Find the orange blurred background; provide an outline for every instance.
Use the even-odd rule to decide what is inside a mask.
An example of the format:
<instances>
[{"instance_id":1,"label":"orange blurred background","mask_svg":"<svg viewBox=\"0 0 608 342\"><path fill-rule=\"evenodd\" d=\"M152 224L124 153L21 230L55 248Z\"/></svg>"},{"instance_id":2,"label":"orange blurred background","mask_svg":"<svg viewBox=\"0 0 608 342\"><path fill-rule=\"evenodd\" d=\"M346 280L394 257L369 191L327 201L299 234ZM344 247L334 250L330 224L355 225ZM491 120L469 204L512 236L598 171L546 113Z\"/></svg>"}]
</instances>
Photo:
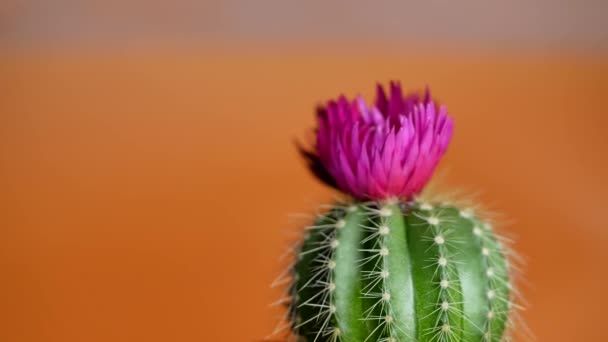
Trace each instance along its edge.
<instances>
[{"instance_id":1,"label":"orange blurred background","mask_svg":"<svg viewBox=\"0 0 608 342\"><path fill-rule=\"evenodd\" d=\"M321 26L308 33L282 16L276 25L290 28L282 35L258 24L265 18L260 9L245 22L219 2L202 3L200 32L179 20L197 16L172 4L154 6L146 24L136 15L143 4L133 0L126 5L96 3L62 21L60 7L50 14L35 6L12 5L0 13L2 46L0 61L0 341L183 341L260 341L272 331L281 312L269 306L281 292L268 286L280 271L279 257L306 221L289 214L314 212L320 203L329 203L336 194L311 177L292 144L313 126L313 105L341 93L372 95L375 81L401 80L406 88L415 89L428 85L456 119L455 137L441 167L447 189L458 186L480 194L479 199L513 221L508 230L518 237L518 250L527 257L527 285L522 289L531 305L524 316L539 341L607 341L608 333L604 328L608 230L603 216L608 188L608 117L604 100L608 90L608 64L604 26L591 26L530 26L531 39L522 28L472 35L466 30L483 30L483 24L445 36L406 37L399 44L366 26L348 31L352 23ZM140 29L120 36L132 17ZM105 23L119 23L109 33L97 30ZM175 25L155 26L157 16ZM594 38L576 39L595 31ZM332 2L330 13L340 13ZM297 17L297 8L286 13ZM450 21L441 32L450 32ZM494 33L503 43L491 40Z\"/></svg>"}]
</instances>

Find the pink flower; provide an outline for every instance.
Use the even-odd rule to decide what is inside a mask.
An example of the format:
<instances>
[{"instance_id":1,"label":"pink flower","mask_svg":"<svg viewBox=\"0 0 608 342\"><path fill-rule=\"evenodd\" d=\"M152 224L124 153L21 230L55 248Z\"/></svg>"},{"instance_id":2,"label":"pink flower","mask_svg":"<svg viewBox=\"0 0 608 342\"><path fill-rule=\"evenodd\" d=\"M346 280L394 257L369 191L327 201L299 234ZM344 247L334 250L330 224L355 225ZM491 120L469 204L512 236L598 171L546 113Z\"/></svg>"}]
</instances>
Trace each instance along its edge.
<instances>
[{"instance_id":1,"label":"pink flower","mask_svg":"<svg viewBox=\"0 0 608 342\"><path fill-rule=\"evenodd\" d=\"M432 101L428 90L421 96L415 93L404 95L398 82L391 82L388 97L381 85L378 85L375 105L370 106L360 96L351 101L342 95L336 100L331 100L317 111L318 127L316 131L316 151L300 150L308 160L312 171L323 181L361 200L378 200L392 198L408 200L421 191L432 175L439 161L445 152L452 136L453 122L444 106L438 106Z\"/></svg>"}]
</instances>

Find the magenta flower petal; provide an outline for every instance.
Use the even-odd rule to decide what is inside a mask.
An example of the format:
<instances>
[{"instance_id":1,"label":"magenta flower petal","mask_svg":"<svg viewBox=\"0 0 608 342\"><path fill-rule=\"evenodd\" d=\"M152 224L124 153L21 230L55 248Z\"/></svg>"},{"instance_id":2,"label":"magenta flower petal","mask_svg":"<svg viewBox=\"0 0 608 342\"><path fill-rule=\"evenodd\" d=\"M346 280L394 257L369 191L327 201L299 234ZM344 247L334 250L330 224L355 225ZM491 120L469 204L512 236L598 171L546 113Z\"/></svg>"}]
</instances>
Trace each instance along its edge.
<instances>
[{"instance_id":1,"label":"magenta flower petal","mask_svg":"<svg viewBox=\"0 0 608 342\"><path fill-rule=\"evenodd\" d=\"M436 105L432 99L428 90L422 95L417 93L403 94L399 82L390 82L388 94L380 84L377 88L376 99L373 106L368 105L360 96L351 101L342 95L336 100L332 100L318 110L317 115L318 125L315 151L300 150L308 160L313 172L323 181L361 200L379 200L391 198L410 199L421 191L432 175L439 161L447 149L453 132L453 121L448 115L446 107Z\"/></svg>"}]
</instances>

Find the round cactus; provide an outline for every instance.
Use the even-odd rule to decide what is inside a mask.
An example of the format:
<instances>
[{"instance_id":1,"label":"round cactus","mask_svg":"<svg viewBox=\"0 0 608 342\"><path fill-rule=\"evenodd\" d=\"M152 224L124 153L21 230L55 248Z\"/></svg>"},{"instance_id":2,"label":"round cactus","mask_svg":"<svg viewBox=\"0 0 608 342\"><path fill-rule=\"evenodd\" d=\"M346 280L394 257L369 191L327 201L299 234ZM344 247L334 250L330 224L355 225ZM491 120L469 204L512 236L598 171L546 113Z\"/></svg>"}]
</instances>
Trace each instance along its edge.
<instances>
[{"instance_id":1,"label":"round cactus","mask_svg":"<svg viewBox=\"0 0 608 342\"><path fill-rule=\"evenodd\" d=\"M480 220L469 210L463 210L447 205L433 205L428 203L370 202L335 208L311 226L299 251L292 284L294 326L299 334L311 341L500 341L506 325L510 299L510 288L505 254L490 225Z\"/></svg>"},{"instance_id":2,"label":"round cactus","mask_svg":"<svg viewBox=\"0 0 608 342\"><path fill-rule=\"evenodd\" d=\"M319 108L317 114L316 146L311 150L300 149L312 171L321 181L351 196L347 205L336 205L321 215L306 233L295 254L296 262L290 267L288 325L298 338L311 342L324 341L339 342L492 342L509 340L506 329L509 325L515 292L512 288L504 240L496 235L491 225L472 210L443 202L426 202L417 199L447 149L453 130L453 122L444 106L437 106L428 92L403 94L399 83L391 83L388 93L378 85L375 103L369 106L360 96L351 101L342 96Z\"/></svg>"}]
</instances>

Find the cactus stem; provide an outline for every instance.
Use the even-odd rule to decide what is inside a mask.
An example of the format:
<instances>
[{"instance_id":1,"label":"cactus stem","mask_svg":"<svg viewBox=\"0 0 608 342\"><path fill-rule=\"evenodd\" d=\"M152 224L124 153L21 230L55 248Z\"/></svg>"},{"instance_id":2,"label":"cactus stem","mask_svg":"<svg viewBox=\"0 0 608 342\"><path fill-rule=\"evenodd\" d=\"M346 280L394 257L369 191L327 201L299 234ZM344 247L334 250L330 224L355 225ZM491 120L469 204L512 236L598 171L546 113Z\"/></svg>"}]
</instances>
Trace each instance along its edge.
<instances>
[{"instance_id":1,"label":"cactus stem","mask_svg":"<svg viewBox=\"0 0 608 342\"><path fill-rule=\"evenodd\" d=\"M278 286L292 279L287 295L274 304L290 303L285 319L289 323L276 328L274 333L292 327L298 341L319 342L397 342L416 341L439 342L467 341L508 342L514 326L518 324L517 335L522 335L521 319L516 312L523 310L512 274L517 272L520 259L509 247L511 239L497 235L491 222L478 219L479 208L469 205L463 207L445 206L436 202L417 201L401 202L387 200L378 202L342 203L319 217L314 224L305 229L302 243L293 248L295 263L272 284ZM505 262L507 255L514 263Z\"/></svg>"}]
</instances>

